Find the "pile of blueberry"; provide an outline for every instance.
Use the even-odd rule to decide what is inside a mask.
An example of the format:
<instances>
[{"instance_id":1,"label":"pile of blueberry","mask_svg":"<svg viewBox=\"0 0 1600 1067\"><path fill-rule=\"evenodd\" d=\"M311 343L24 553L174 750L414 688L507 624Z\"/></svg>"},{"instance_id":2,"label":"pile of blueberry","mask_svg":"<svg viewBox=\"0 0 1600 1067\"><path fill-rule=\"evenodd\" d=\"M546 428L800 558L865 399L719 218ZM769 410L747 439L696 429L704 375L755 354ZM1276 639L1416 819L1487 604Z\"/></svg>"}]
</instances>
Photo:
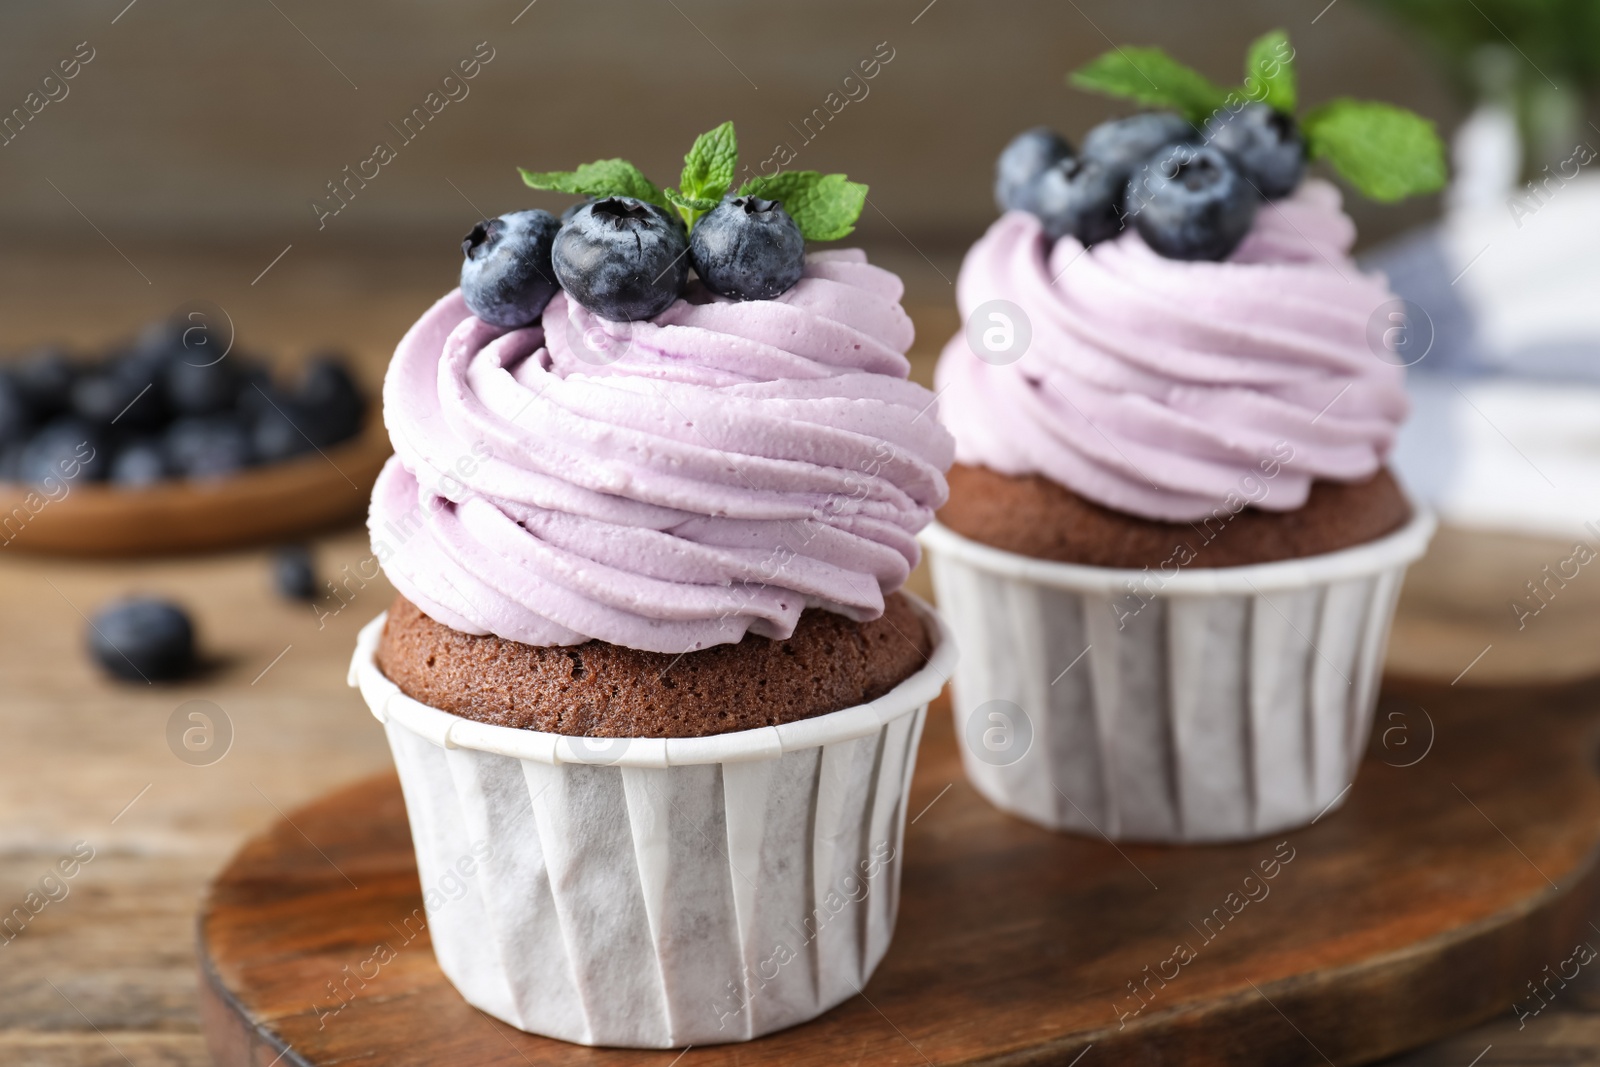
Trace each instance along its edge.
<instances>
[{"instance_id":1,"label":"pile of blueberry","mask_svg":"<svg viewBox=\"0 0 1600 1067\"><path fill-rule=\"evenodd\" d=\"M686 291L691 266L706 290L738 300L772 299L790 288L803 275L805 242L799 226L778 201L748 196L727 197L695 222L691 234L679 218L653 203L625 196L610 196L576 204L558 219L546 210L521 211L478 223L463 241L462 292L468 307L480 320L511 329L535 323L558 288L603 320L636 321L659 315Z\"/></svg>"},{"instance_id":2,"label":"pile of blueberry","mask_svg":"<svg viewBox=\"0 0 1600 1067\"><path fill-rule=\"evenodd\" d=\"M1071 235L1088 245L1114 237L1131 222L1149 246L1165 257L1183 260L1223 260L1234 251L1250 229L1260 202L1288 195L1298 184L1305 170L1306 145L1294 118L1265 104L1256 102L1219 110L1200 128L1173 112L1153 111L1103 123L1088 132L1078 153L1057 133L1041 126L1018 135L999 156L995 194L1000 210L1024 210L1039 217L1048 238Z\"/></svg>"},{"instance_id":3,"label":"pile of blueberry","mask_svg":"<svg viewBox=\"0 0 1600 1067\"><path fill-rule=\"evenodd\" d=\"M141 488L168 479L223 479L251 466L276 462L348 440L362 431L368 403L341 356L326 353L312 358L296 383L276 383L264 362L236 353L217 359L213 352L185 344L185 328L181 322L160 322L98 361L77 360L59 349L44 349L0 368L0 481L40 484L50 480L107 481L120 487Z\"/></svg>"}]
</instances>

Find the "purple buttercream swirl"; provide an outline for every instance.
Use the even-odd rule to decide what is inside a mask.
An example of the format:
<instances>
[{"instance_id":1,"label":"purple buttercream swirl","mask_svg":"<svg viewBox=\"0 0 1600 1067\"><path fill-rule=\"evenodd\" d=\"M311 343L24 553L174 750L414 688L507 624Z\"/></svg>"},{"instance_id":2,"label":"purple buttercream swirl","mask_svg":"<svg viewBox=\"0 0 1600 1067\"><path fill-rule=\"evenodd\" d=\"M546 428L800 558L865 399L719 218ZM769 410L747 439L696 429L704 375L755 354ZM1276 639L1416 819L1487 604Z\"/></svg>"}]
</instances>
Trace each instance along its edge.
<instances>
[{"instance_id":1,"label":"purple buttercream swirl","mask_svg":"<svg viewBox=\"0 0 1600 1067\"><path fill-rule=\"evenodd\" d=\"M899 303L902 283L852 250L808 255L804 278L778 299L737 303L697 292L648 322L610 323L557 293L538 326L504 332L473 317L456 291L436 303L401 340L384 384L385 418L396 452L377 481L369 521L375 552L394 585L431 617L457 630L541 645L567 645L594 639L650 651L682 652L756 635L788 637L805 607L822 607L861 621L876 617L919 559L915 536L943 501L954 442L938 421L932 393L906 380L913 326Z\"/></svg>"},{"instance_id":2,"label":"purple buttercream swirl","mask_svg":"<svg viewBox=\"0 0 1600 1067\"><path fill-rule=\"evenodd\" d=\"M1185 262L1162 258L1132 232L1087 251L1075 240L1046 241L1035 218L1017 211L1002 216L967 254L957 288L963 318L997 298L1020 306L1031 327L1031 343L1021 358L1004 366L983 360L960 334L945 348L936 374L944 420L956 437L958 461L1016 475L1039 473L1107 507L1156 520L1181 521L1203 518L1255 480L1265 464L1282 465L1259 508L1287 510L1303 506L1313 480L1359 481L1376 472L1391 449L1407 407L1401 367L1369 342L1369 320L1391 296L1383 277L1360 273L1348 254L1356 233L1334 186L1311 179L1291 197L1262 206L1252 231L1227 262Z\"/></svg>"}]
</instances>

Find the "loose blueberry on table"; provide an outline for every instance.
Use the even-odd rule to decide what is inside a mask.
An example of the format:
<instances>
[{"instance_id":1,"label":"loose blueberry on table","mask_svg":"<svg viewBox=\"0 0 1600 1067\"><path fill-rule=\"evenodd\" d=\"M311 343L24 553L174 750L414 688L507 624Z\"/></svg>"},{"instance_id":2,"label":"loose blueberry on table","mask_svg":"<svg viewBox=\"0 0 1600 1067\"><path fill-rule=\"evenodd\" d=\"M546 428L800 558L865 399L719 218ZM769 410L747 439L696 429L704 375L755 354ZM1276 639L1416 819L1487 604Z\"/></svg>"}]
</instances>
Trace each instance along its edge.
<instances>
[{"instance_id":1,"label":"loose blueberry on table","mask_svg":"<svg viewBox=\"0 0 1600 1067\"><path fill-rule=\"evenodd\" d=\"M623 159L599 160L571 171L521 172L526 186L584 197L556 218L543 211L522 211L479 222L464 240L460 292L469 310L485 323L511 329L538 323L557 286L593 315L614 322L648 320L662 314L679 299L765 300L779 298L804 276L806 241L834 241L851 233L865 202L867 187L838 174L799 171L757 176L734 188L738 139L730 121L698 137L686 155L678 187L661 189Z\"/></svg>"},{"instance_id":2,"label":"loose blueberry on table","mask_svg":"<svg viewBox=\"0 0 1600 1067\"><path fill-rule=\"evenodd\" d=\"M314 599L316 595L315 569L310 550L306 545L284 545L275 552L272 561L272 571L275 588L280 595L287 599L305 601Z\"/></svg>"},{"instance_id":3,"label":"loose blueberry on table","mask_svg":"<svg viewBox=\"0 0 1600 1067\"><path fill-rule=\"evenodd\" d=\"M1087 247L1117 237L1131 226L1151 249L1171 259L1221 261L1232 255L1247 234L1261 205L1293 194L1312 159L1324 159L1359 192L1386 203L1442 187L1445 175L1442 145L1428 120L1392 105L1340 98L1295 119L1298 91L1288 34L1276 30L1251 43L1244 84L1227 90L1154 48L1123 47L1107 53L1070 76L1078 87L1163 108L1101 123L1086 134L1079 152L1049 127L1035 127L1016 136L1001 153L996 165L995 198L1000 209L1037 215L1043 236L1051 241L1071 236Z\"/></svg>"},{"instance_id":4,"label":"loose blueberry on table","mask_svg":"<svg viewBox=\"0 0 1600 1067\"><path fill-rule=\"evenodd\" d=\"M103 606L92 618L87 635L92 657L107 673L120 680L153 682L177 680L191 672L196 663L194 627L184 610L171 602L153 598L130 598Z\"/></svg>"}]
</instances>

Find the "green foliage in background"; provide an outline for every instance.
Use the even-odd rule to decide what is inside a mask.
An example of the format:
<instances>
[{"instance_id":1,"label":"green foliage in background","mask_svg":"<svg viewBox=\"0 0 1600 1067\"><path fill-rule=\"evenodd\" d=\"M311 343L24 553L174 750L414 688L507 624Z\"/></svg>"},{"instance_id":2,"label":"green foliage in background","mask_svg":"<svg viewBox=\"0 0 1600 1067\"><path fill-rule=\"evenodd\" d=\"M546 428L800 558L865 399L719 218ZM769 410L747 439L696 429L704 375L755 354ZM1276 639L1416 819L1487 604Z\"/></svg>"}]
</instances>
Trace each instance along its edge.
<instances>
[{"instance_id":1,"label":"green foliage in background","mask_svg":"<svg viewBox=\"0 0 1600 1067\"><path fill-rule=\"evenodd\" d=\"M1600 0L1373 0L1363 0L1369 6L1390 15L1423 39L1462 90L1472 92L1478 87L1474 64L1482 49L1511 46L1530 64L1525 76L1588 89L1600 82Z\"/></svg>"},{"instance_id":2,"label":"green foliage in background","mask_svg":"<svg viewBox=\"0 0 1600 1067\"><path fill-rule=\"evenodd\" d=\"M1535 176L1543 165L1568 156L1576 143L1589 137L1583 113L1600 87L1600 0L1363 0L1368 6L1392 18L1427 49L1454 88L1471 103L1493 103L1508 108L1516 118L1522 140L1524 177Z\"/></svg>"}]
</instances>

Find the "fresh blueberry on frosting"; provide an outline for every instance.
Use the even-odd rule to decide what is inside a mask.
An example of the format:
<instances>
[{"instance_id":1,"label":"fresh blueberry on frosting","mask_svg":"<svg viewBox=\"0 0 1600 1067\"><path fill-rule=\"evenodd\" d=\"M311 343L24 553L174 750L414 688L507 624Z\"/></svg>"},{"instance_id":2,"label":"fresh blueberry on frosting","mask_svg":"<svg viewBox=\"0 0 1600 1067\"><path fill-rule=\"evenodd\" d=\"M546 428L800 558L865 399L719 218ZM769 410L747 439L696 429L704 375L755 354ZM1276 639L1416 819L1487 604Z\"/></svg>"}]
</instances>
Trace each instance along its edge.
<instances>
[{"instance_id":1,"label":"fresh blueberry on frosting","mask_svg":"<svg viewBox=\"0 0 1600 1067\"><path fill-rule=\"evenodd\" d=\"M563 288L580 303L605 319L621 322L653 318L677 300L688 277L687 242L682 232L663 214L641 200L612 195L580 209L556 236L553 252L554 271Z\"/></svg>"},{"instance_id":2,"label":"fresh blueberry on frosting","mask_svg":"<svg viewBox=\"0 0 1600 1067\"><path fill-rule=\"evenodd\" d=\"M1245 177L1265 199L1277 199L1290 194L1299 185L1305 169L1305 144L1293 116L1264 104L1252 103L1238 109L1223 109L1211 117L1206 126L1206 141L1227 154Z\"/></svg>"},{"instance_id":3,"label":"fresh blueberry on frosting","mask_svg":"<svg viewBox=\"0 0 1600 1067\"><path fill-rule=\"evenodd\" d=\"M1056 132L1046 127L1040 126L1023 132L1010 141L997 160L994 194L1000 211L1019 210L1032 212L1036 211L1033 193L1039 180L1047 170L1073 154L1070 144Z\"/></svg>"},{"instance_id":4,"label":"fresh blueberry on frosting","mask_svg":"<svg viewBox=\"0 0 1600 1067\"><path fill-rule=\"evenodd\" d=\"M1243 178L1223 153L1213 147L1177 144L1158 154L1134 178L1128 188L1128 208L1133 212L1138 231L1150 248L1169 258L1180 260L1219 260L1227 258L1238 246L1253 224L1259 200L1254 188Z\"/></svg>"},{"instance_id":5,"label":"fresh blueberry on frosting","mask_svg":"<svg viewBox=\"0 0 1600 1067\"><path fill-rule=\"evenodd\" d=\"M648 320L667 311L686 290L691 265L705 291L733 300L771 300L790 289L803 275L805 241L833 241L850 234L863 206L867 189L842 175L790 170L754 176L734 188L738 145L732 122L726 122L698 137L685 157L678 187L660 188L623 158L595 161L571 171L520 172L531 188L581 195L587 199L563 212L552 256L557 279L573 300L608 322Z\"/></svg>"},{"instance_id":6,"label":"fresh blueberry on frosting","mask_svg":"<svg viewBox=\"0 0 1600 1067\"><path fill-rule=\"evenodd\" d=\"M512 213L477 223L462 243L464 258L459 282L468 305L479 318L494 325L516 327L535 322L559 287L552 266L552 246L562 223L547 211L533 210Z\"/></svg>"},{"instance_id":7,"label":"fresh blueberry on frosting","mask_svg":"<svg viewBox=\"0 0 1600 1067\"><path fill-rule=\"evenodd\" d=\"M736 196L725 201L698 221L691 239L691 261L702 283L712 292L740 300L771 299L789 289L803 275L805 242L798 225L778 201Z\"/></svg>"},{"instance_id":8,"label":"fresh blueberry on frosting","mask_svg":"<svg viewBox=\"0 0 1600 1067\"><path fill-rule=\"evenodd\" d=\"M1287 33L1274 30L1253 42L1247 54L1245 79L1238 88L1226 89L1155 48L1118 47L1071 74L1070 81L1081 88L1133 100L1153 110L1102 123L1088 132L1076 157L1065 140L1044 126L1027 131L1010 141L997 164L996 198L1002 210L1035 214L1046 240L1072 238L1086 246L1114 239L1134 227L1152 250L1178 260L1224 260L1234 253L1250 228L1255 209L1244 196L1277 201L1296 193L1310 160L1323 159L1360 192L1385 203L1443 187L1443 148L1430 122L1406 110L1380 103L1340 98L1296 118L1298 87Z\"/></svg>"},{"instance_id":9,"label":"fresh blueberry on frosting","mask_svg":"<svg viewBox=\"0 0 1600 1067\"><path fill-rule=\"evenodd\" d=\"M1087 246L1115 237L1123 228L1126 175L1092 159L1067 157L1045 171L1036 182L1032 192L1033 212L1039 217L1046 235L1053 239L1071 235Z\"/></svg>"},{"instance_id":10,"label":"fresh blueberry on frosting","mask_svg":"<svg viewBox=\"0 0 1600 1067\"><path fill-rule=\"evenodd\" d=\"M1142 113L1120 119L1108 120L1091 129L1084 138L1082 154L1122 174L1125 180L1155 152L1170 145L1198 140L1195 128L1182 116L1174 112L1159 111Z\"/></svg>"}]
</instances>

